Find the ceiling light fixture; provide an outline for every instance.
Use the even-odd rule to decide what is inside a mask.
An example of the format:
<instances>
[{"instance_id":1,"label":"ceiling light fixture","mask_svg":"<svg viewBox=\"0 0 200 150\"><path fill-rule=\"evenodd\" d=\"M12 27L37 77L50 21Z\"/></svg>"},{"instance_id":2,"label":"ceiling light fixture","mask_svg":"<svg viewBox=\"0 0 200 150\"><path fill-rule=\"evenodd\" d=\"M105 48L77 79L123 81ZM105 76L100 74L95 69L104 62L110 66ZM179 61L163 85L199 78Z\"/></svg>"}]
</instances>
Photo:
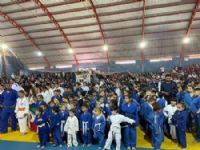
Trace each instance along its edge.
<instances>
[{"instance_id":1,"label":"ceiling light fixture","mask_svg":"<svg viewBox=\"0 0 200 150\"><path fill-rule=\"evenodd\" d=\"M105 51L108 51L108 45L106 43L103 47L104 52Z\"/></svg>"},{"instance_id":2,"label":"ceiling light fixture","mask_svg":"<svg viewBox=\"0 0 200 150\"><path fill-rule=\"evenodd\" d=\"M141 49L146 47L147 43L146 41L141 41L143 42L140 42L139 46Z\"/></svg>"}]
</instances>

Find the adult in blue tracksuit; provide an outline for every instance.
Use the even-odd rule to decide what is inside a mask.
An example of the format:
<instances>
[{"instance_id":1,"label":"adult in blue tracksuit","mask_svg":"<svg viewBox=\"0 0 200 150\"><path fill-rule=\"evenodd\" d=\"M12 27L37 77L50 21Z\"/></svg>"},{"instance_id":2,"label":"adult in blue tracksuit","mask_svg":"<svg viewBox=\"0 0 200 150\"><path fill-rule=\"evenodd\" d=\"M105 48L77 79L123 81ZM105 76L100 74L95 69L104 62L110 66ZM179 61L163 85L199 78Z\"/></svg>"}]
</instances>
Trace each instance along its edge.
<instances>
[{"instance_id":1,"label":"adult in blue tracksuit","mask_svg":"<svg viewBox=\"0 0 200 150\"><path fill-rule=\"evenodd\" d=\"M185 109L185 107L183 103L178 103L177 106L177 110L173 116L172 117L172 124L176 126L176 134L178 143L183 149L187 148L186 133L186 128L188 113Z\"/></svg>"},{"instance_id":2,"label":"adult in blue tracksuit","mask_svg":"<svg viewBox=\"0 0 200 150\"><path fill-rule=\"evenodd\" d=\"M164 95L165 99L169 102L167 103L170 104L170 101L172 97L175 97L178 91L177 85L173 80L172 82L171 75L167 74L165 77L165 81L161 83L161 91Z\"/></svg>"},{"instance_id":3,"label":"adult in blue tracksuit","mask_svg":"<svg viewBox=\"0 0 200 150\"><path fill-rule=\"evenodd\" d=\"M106 120L100 108L95 108L94 110L94 114L92 126L93 132L94 134L93 135L94 139L98 142L98 145L99 149L103 147L104 145L105 130L106 124Z\"/></svg>"},{"instance_id":4,"label":"adult in blue tracksuit","mask_svg":"<svg viewBox=\"0 0 200 150\"><path fill-rule=\"evenodd\" d=\"M50 122L49 120L51 131L52 129L53 138L54 146L58 146L62 147L62 143L61 128L61 117L59 113L59 109L56 107L54 107L53 110L53 112L51 116L50 117Z\"/></svg>"},{"instance_id":5,"label":"adult in blue tracksuit","mask_svg":"<svg viewBox=\"0 0 200 150\"><path fill-rule=\"evenodd\" d=\"M17 127L17 122L14 110L15 110L16 102L16 100L18 97L17 91L16 91L12 89L11 90L11 86L10 84L6 84L6 88L2 94L2 108L3 106L1 117L2 115L2 133L7 133L8 131L8 120L10 116L11 118L11 123L12 131L16 131Z\"/></svg>"},{"instance_id":6,"label":"adult in blue tracksuit","mask_svg":"<svg viewBox=\"0 0 200 150\"><path fill-rule=\"evenodd\" d=\"M135 125L126 123L124 125L124 139L125 145L128 149L132 148L132 149L136 148L136 127L138 124L138 104L135 99L134 101L132 98L132 95L127 95L129 96L125 96L125 101L122 105L121 110L123 115L131 119L136 120L136 124Z\"/></svg>"},{"instance_id":7,"label":"adult in blue tracksuit","mask_svg":"<svg viewBox=\"0 0 200 150\"><path fill-rule=\"evenodd\" d=\"M89 146L92 142L92 117L91 113L88 112L88 106L87 104L83 104L82 108L82 112L83 112L80 117L80 128L82 133L81 133L84 146L87 145Z\"/></svg>"},{"instance_id":8,"label":"adult in blue tracksuit","mask_svg":"<svg viewBox=\"0 0 200 150\"><path fill-rule=\"evenodd\" d=\"M194 114L195 120L196 136L196 142L200 142L200 87L196 88L195 89L195 95L199 95L195 98L194 98L191 104L191 109L190 109L193 114Z\"/></svg>"},{"instance_id":9,"label":"adult in blue tracksuit","mask_svg":"<svg viewBox=\"0 0 200 150\"><path fill-rule=\"evenodd\" d=\"M39 145L36 147L40 148L44 148L47 144L48 140L48 127L47 123L48 119L46 115L45 115L43 110L42 107L39 107L37 111L36 112L36 117L34 121L35 124L37 125L38 129Z\"/></svg>"},{"instance_id":10,"label":"adult in blue tracksuit","mask_svg":"<svg viewBox=\"0 0 200 150\"><path fill-rule=\"evenodd\" d=\"M165 118L163 113L162 112L162 108L156 103L154 103L153 106L153 111L150 115L149 117L149 121L151 125L152 129L152 144L155 149L156 150L160 150L161 145L164 139L163 125L164 123Z\"/></svg>"}]
</instances>

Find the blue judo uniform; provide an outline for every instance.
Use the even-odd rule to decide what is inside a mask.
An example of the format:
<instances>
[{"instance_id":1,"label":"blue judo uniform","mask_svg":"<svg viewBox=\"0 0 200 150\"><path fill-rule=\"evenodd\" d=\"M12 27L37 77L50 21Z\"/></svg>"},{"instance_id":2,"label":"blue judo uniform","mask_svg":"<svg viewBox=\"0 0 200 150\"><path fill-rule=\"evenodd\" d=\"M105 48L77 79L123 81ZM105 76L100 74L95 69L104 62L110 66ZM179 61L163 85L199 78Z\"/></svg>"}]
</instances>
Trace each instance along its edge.
<instances>
[{"instance_id":1,"label":"blue judo uniform","mask_svg":"<svg viewBox=\"0 0 200 150\"><path fill-rule=\"evenodd\" d=\"M3 110L2 106L3 98L1 93L0 96L0 134L2 131L2 118L1 120L2 116L1 117L2 114L2 108Z\"/></svg>"},{"instance_id":2,"label":"blue judo uniform","mask_svg":"<svg viewBox=\"0 0 200 150\"><path fill-rule=\"evenodd\" d=\"M164 98L159 98L157 101L157 103L163 110L164 108L167 104L167 102Z\"/></svg>"},{"instance_id":3,"label":"blue judo uniform","mask_svg":"<svg viewBox=\"0 0 200 150\"><path fill-rule=\"evenodd\" d=\"M58 103L62 103L63 99L62 100L62 96L53 96L51 99L52 102L55 98L56 99L60 102Z\"/></svg>"},{"instance_id":4,"label":"blue judo uniform","mask_svg":"<svg viewBox=\"0 0 200 150\"><path fill-rule=\"evenodd\" d=\"M194 98L191 104L191 109L190 109L192 113L193 111L195 119L196 133L196 141L199 142L200 142L200 112L198 115L197 112L200 108L200 96L199 96L195 98Z\"/></svg>"},{"instance_id":5,"label":"blue judo uniform","mask_svg":"<svg viewBox=\"0 0 200 150\"><path fill-rule=\"evenodd\" d=\"M165 82L161 83L161 91L167 92L170 94L168 95L163 96L165 97L165 98L168 102L169 104L170 102L172 97L176 96L177 91L178 93L177 84L173 81L169 81L171 82Z\"/></svg>"},{"instance_id":6,"label":"blue judo uniform","mask_svg":"<svg viewBox=\"0 0 200 150\"><path fill-rule=\"evenodd\" d=\"M48 119L46 115L44 113L40 115L37 115L34 121L34 122L38 127L38 134L40 145L41 146L46 146L48 141L48 132L49 134L48 129L49 131L47 123Z\"/></svg>"},{"instance_id":7,"label":"blue judo uniform","mask_svg":"<svg viewBox=\"0 0 200 150\"><path fill-rule=\"evenodd\" d=\"M80 128L82 132L81 134L82 136L83 144L91 144L92 142L92 117L91 113L87 112L86 113L82 113L80 117Z\"/></svg>"},{"instance_id":8,"label":"blue judo uniform","mask_svg":"<svg viewBox=\"0 0 200 150\"><path fill-rule=\"evenodd\" d=\"M36 107L37 109L43 105L46 105L45 101L43 100L40 101L33 104L31 105L35 105L35 109Z\"/></svg>"},{"instance_id":9,"label":"blue judo uniform","mask_svg":"<svg viewBox=\"0 0 200 150\"><path fill-rule=\"evenodd\" d=\"M16 131L17 127L17 122L14 110L15 110L16 102L16 100L18 97L17 91L16 91L12 89L8 89L10 90L5 90L2 94L2 107L3 107L1 115L2 127L2 133L7 133L8 131L8 120L10 116L11 118L11 123L12 131Z\"/></svg>"},{"instance_id":10,"label":"blue judo uniform","mask_svg":"<svg viewBox=\"0 0 200 150\"><path fill-rule=\"evenodd\" d=\"M188 92L184 92L183 99L183 100L185 107L186 111L188 111L187 125L187 129L188 131L192 131L192 121L190 120L193 120L193 117L191 112L190 109L192 101L193 98L192 98L190 93Z\"/></svg>"},{"instance_id":11,"label":"blue judo uniform","mask_svg":"<svg viewBox=\"0 0 200 150\"><path fill-rule=\"evenodd\" d=\"M53 137L53 141L56 146L59 145L63 144L62 143L61 128L61 117L59 113L55 114L53 113L50 118L50 127L52 131Z\"/></svg>"},{"instance_id":12,"label":"blue judo uniform","mask_svg":"<svg viewBox=\"0 0 200 150\"><path fill-rule=\"evenodd\" d=\"M153 112L153 110L152 106L149 106L151 105L147 102L144 102L142 106L141 107L141 113L144 119L144 128L146 135L149 135L147 136L151 137L151 133L152 129L150 121L150 116Z\"/></svg>"},{"instance_id":13,"label":"blue judo uniform","mask_svg":"<svg viewBox=\"0 0 200 150\"><path fill-rule=\"evenodd\" d=\"M136 100L133 100L130 105L124 102L122 105L121 110L122 108L122 114L127 117L136 121L136 124L133 125L133 124L124 123L124 138L125 146L128 147L135 148L136 146L136 126L137 126L139 121L138 112L138 102L137 104Z\"/></svg>"},{"instance_id":14,"label":"blue judo uniform","mask_svg":"<svg viewBox=\"0 0 200 150\"><path fill-rule=\"evenodd\" d=\"M178 142L182 147L182 148L186 148L187 147L186 136L186 126L187 122L188 112L184 110L185 111L176 111L174 115L172 117L172 124L176 126L176 134Z\"/></svg>"},{"instance_id":15,"label":"blue judo uniform","mask_svg":"<svg viewBox=\"0 0 200 150\"><path fill-rule=\"evenodd\" d=\"M152 112L149 117L149 119L152 129L152 142L153 146L155 149L156 150L160 150L161 145L164 139L163 125L164 123L165 118L163 113L161 112Z\"/></svg>"},{"instance_id":16,"label":"blue judo uniform","mask_svg":"<svg viewBox=\"0 0 200 150\"><path fill-rule=\"evenodd\" d=\"M105 115L100 115L102 116L94 116L93 119L92 127L93 129L93 134L94 132L93 136L96 141L98 141L99 147L103 147L104 145L105 128L106 126L106 120L104 116Z\"/></svg>"},{"instance_id":17,"label":"blue judo uniform","mask_svg":"<svg viewBox=\"0 0 200 150\"><path fill-rule=\"evenodd\" d=\"M61 132L62 138L64 135L64 127L66 123L68 116L69 118L69 114L68 110L64 110L66 111L62 111L60 112L61 122Z\"/></svg>"}]
</instances>

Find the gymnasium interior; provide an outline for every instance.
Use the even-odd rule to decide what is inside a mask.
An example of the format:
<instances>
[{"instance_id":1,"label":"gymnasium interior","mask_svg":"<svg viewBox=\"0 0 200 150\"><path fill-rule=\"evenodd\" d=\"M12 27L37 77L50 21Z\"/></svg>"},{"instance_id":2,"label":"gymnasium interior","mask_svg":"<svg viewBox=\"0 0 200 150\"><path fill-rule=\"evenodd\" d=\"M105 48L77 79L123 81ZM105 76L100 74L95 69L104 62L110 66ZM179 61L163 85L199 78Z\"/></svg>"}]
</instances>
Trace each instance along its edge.
<instances>
[{"instance_id":1,"label":"gymnasium interior","mask_svg":"<svg viewBox=\"0 0 200 150\"><path fill-rule=\"evenodd\" d=\"M39 88L41 82L42 87L47 83L54 86L58 85L64 90L73 89L76 85L82 87L84 98L86 99L92 95L90 92L100 92L84 89L83 87L93 89L93 83L100 89L107 90L101 83L107 86L109 90L113 88L108 85L112 84L114 88L111 97L119 96L115 89L120 89L122 94L123 89L127 90L128 86L133 85L129 90L132 89L140 96L144 89L148 89L144 95L148 93L149 88L158 95L159 93L163 94L159 86L165 80L166 76L171 76L173 82L177 84L177 93L175 93L176 99L178 104L188 104L184 98L180 99L180 93L189 92L183 88L189 86L193 89L194 93L198 93L200 88L200 0L0 0L0 77L2 88L5 92L7 84L15 85L25 90L25 94L28 95L26 88L30 88L34 83L34 88ZM162 143L160 148L156 148L152 143L153 133L147 138L148 133L152 126L141 125L144 123L138 109L139 120L139 124L134 128L136 133L136 146L128 146L124 145L124 130L121 123L122 135L121 150L149 150L153 149L176 150L182 149L186 150L199 150L200 145L196 137L200 132L200 118L197 122L200 111L200 98L196 113L193 107L193 102L189 102L191 106L185 107L184 111L188 112L190 119L187 119L186 139L187 147L180 146L179 140L173 140L169 137L169 131L164 130ZM16 130L11 129L13 118L7 118L8 123L7 128L9 129L5 133L1 132L1 125L0 126L0 149L9 150L35 150L39 141L38 134L39 130L33 126L30 115L26 113L28 122L26 134L21 135L18 124ZM51 150L62 149L74 149L79 150L84 149L93 150L100 149L105 150L109 148L103 147L99 148L97 143L93 138L91 143L86 146L82 146L81 133L77 134L78 142L78 147L72 147L63 142L60 147L52 145L53 134L50 134L50 139L45 147L40 146L39 148ZM4 109L9 109L5 102L6 96L0 103L0 125L4 123ZM191 93L192 101L196 100L200 95ZM114 141L111 149L115 149L117 141ZM0 89L0 95L3 95L3 90ZM146 87L147 82L152 83ZM170 105L171 100L166 99ZM140 109L143 104L138 104ZM108 133L107 133L104 140L106 141ZM69 95L66 99L71 99ZM90 100L86 100L90 104ZM145 79L145 86L143 83ZM73 79L73 85L71 85Z\"/></svg>"}]
</instances>

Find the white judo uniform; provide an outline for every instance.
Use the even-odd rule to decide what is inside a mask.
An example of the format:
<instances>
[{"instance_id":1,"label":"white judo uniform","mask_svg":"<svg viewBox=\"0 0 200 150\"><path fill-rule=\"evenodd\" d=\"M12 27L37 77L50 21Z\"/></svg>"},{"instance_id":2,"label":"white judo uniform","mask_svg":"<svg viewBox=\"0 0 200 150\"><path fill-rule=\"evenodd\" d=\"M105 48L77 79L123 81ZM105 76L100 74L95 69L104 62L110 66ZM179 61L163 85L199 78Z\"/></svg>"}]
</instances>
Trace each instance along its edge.
<instances>
[{"instance_id":1,"label":"white judo uniform","mask_svg":"<svg viewBox=\"0 0 200 150\"><path fill-rule=\"evenodd\" d=\"M27 131L27 122L29 110L29 102L27 97L22 97L24 98L18 98L17 101L15 110L16 116L16 117L18 120L19 128L21 133L26 133Z\"/></svg>"},{"instance_id":2,"label":"white judo uniform","mask_svg":"<svg viewBox=\"0 0 200 150\"><path fill-rule=\"evenodd\" d=\"M172 137L172 139L176 139L176 126L172 125L171 121L172 117L176 111L177 109L177 108L175 105L174 107L170 104L171 105L167 105L163 110L164 115L168 118L168 123L170 127L170 133Z\"/></svg>"},{"instance_id":3,"label":"white judo uniform","mask_svg":"<svg viewBox=\"0 0 200 150\"><path fill-rule=\"evenodd\" d=\"M104 149L110 149L112 144L113 139L115 139L116 145L116 150L120 150L121 144L121 128L120 123L125 122L132 123L130 124L135 123L135 120L130 119L122 115L118 114L115 115L111 115L110 118L111 124L110 129L108 135L108 139L107 139L105 144Z\"/></svg>"},{"instance_id":4,"label":"white judo uniform","mask_svg":"<svg viewBox=\"0 0 200 150\"><path fill-rule=\"evenodd\" d=\"M78 144L76 134L78 130L79 132L79 125L78 120L76 116L72 117L68 117L67 121L64 127L64 131L67 132L68 147L71 147L72 145L76 147L78 146Z\"/></svg>"}]
</instances>

